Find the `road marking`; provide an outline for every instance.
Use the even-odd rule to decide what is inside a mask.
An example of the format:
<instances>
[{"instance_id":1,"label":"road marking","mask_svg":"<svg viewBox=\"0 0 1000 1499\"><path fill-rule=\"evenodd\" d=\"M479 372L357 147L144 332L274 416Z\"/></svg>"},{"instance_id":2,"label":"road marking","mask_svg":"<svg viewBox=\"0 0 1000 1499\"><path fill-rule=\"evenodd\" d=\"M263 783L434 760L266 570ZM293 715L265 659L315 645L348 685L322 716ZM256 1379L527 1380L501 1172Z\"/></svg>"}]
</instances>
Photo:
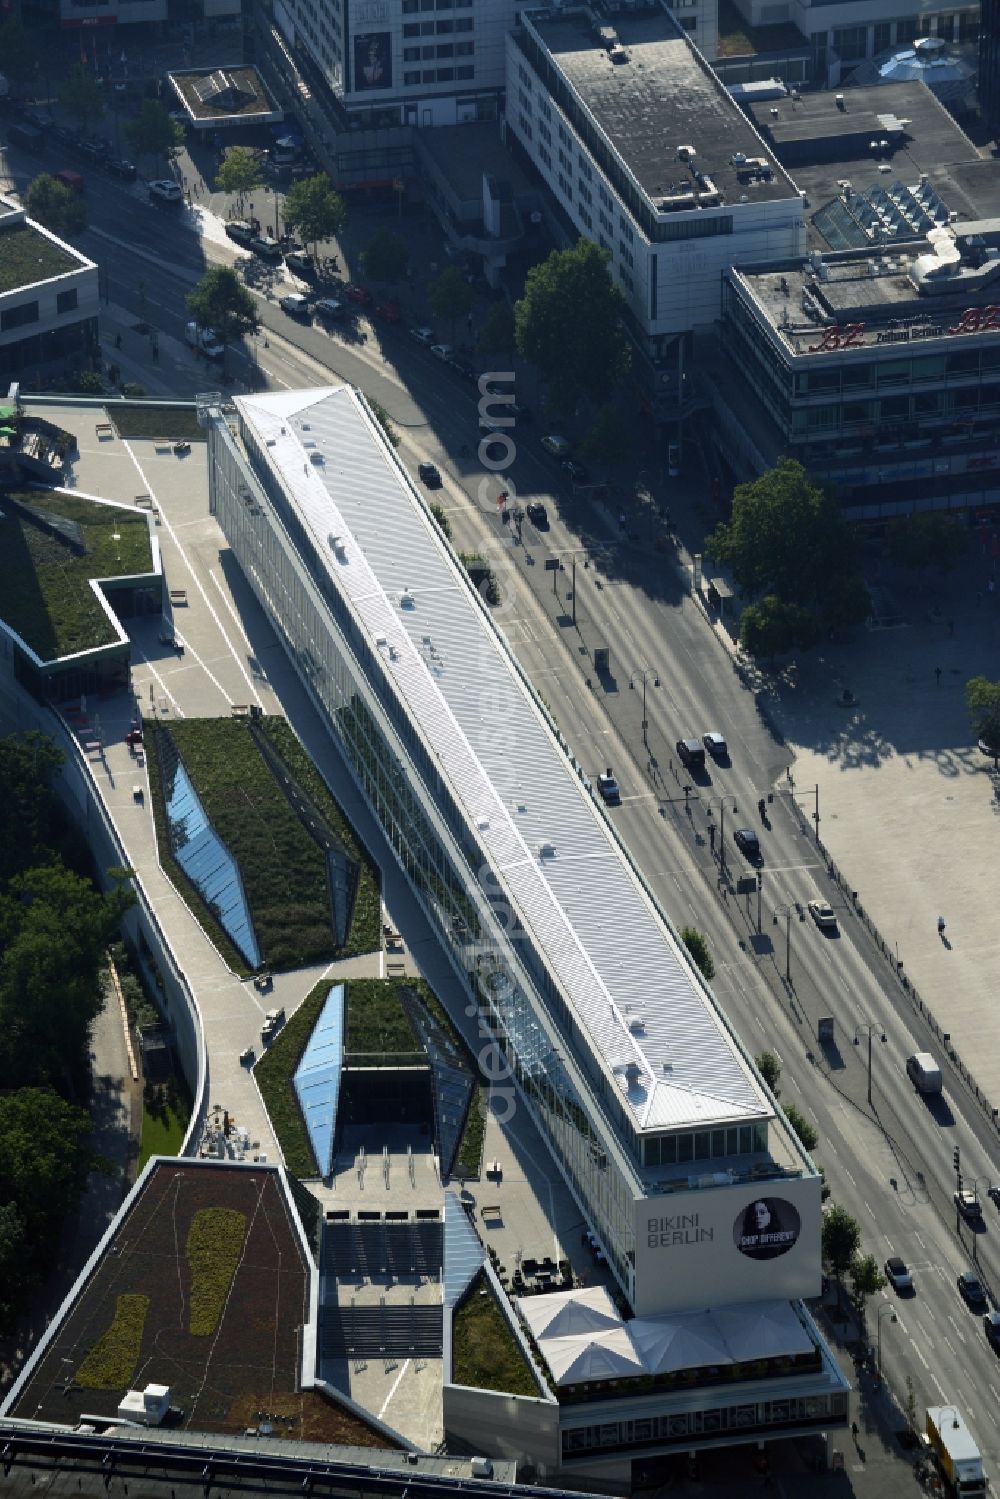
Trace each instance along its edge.
<instances>
[{"instance_id":1,"label":"road marking","mask_svg":"<svg viewBox=\"0 0 1000 1499\"><path fill-rule=\"evenodd\" d=\"M957 1323L952 1315L949 1312L948 1316L948 1320L951 1324L957 1336L963 1344L967 1341L965 1336L960 1330ZM945 1341L948 1342L947 1337L945 1334Z\"/></svg>"},{"instance_id":2,"label":"road marking","mask_svg":"<svg viewBox=\"0 0 1000 1499\"><path fill-rule=\"evenodd\" d=\"M914 1235L913 1236L917 1243L920 1245L921 1249L926 1249L926 1245L918 1232L914 1231Z\"/></svg>"},{"instance_id":3,"label":"road marking","mask_svg":"<svg viewBox=\"0 0 1000 1499\"><path fill-rule=\"evenodd\" d=\"M994 1399L998 1406L1000 1406L1000 1393L991 1382L988 1386Z\"/></svg>"},{"instance_id":4,"label":"road marking","mask_svg":"<svg viewBox=\"0 0 1000 1499\"><path fill-rule=\"evenodd\" d=\"M845 1167L845 1173L852 1184L857 1189L857 1183L850 1170Z\"/></svg>"},{"instance_id":5,"label":"road marking","mask_svg":"<svg viewBox=\"0 0 1000 1499\"><path fill-rule=\"evenodd\" d=\"M919 1360L921 1362L925 1369L929 1371L930 1367L928 1362L916 1341L911 1339L911 1346Z\"/></svg>"},{"instance_id":6,"label":"road marking","mask_svg":"<svg viewBox=\"0 0 1000 1499\"><path fill-rule=\"evenodd\" d=\"M930 1377L938 1392L942 1403L947 1403L950 1397L945 1392L935 1376L931 1373Z\"/></svg>"},{"instance_id":7,"label":"road marking","mask_svg":"<svg viewBox=\"0 0 1000 1499\"><path fill-rule=\"evenodd\" d=\"M873 1220L873 1221L877 1221L876 1216L870 1206L866 1199L863 1204L866 1209L869 1213Z\"/></svg>"},{"instance_id":8,"label":"road marking","mask_svg":"<svg viewBox=\"0 0 1000 1499\"><path fill-rule=\"evenodd\" d=\"M379 1419L383 1418L410 1363L410 1359L407 1358L400 1369L399 1373L390 1390L379 1412Z\"/></svg>"}]
</instances>

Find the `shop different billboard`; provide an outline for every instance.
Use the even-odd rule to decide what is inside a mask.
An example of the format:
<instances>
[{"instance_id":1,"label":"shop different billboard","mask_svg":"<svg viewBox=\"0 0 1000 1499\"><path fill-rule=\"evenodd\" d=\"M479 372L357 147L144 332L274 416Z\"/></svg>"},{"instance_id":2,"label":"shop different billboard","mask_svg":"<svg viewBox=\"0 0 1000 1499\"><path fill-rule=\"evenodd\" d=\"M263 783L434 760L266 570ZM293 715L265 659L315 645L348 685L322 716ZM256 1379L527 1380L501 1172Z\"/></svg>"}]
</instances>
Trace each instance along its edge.
<instances>
[{"instance_id":1,"label":"shop different billboard","mask_svg":"<svg viewBox=\"0 0 1000 1499\"><path fill-rule=\"evenodd\" d=\"M752 1183L714 1183L641 1199L635 1203L635 1311L638 1317L679 1310L693 1310L745 1301L815 1296L821 1290L821 1182L817 1176Z\"/></svg>"},{"instance_id":2,"label":"shop different billboard","mask_svg":"<svg viewBox=\"0 0 1000 1499\"><path fill-rule=\"evenodd\" d=\"M353 39L353 88L356 93L391 88L392 82L391 34L387 31L357 33Z\"/></svg>"}]
</instances>

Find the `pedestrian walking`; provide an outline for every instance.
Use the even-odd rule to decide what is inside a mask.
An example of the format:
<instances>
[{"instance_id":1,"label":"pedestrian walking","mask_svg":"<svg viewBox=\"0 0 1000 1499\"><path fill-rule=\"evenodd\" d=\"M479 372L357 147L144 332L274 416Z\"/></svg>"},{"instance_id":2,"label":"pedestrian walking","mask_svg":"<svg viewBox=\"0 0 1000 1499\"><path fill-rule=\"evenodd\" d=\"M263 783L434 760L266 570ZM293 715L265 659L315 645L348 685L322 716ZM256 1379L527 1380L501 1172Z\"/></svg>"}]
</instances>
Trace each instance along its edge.
<instances>
[{"instance_id":1,"label":"pedestrian walking","mask_svg":"<svg viewBox=\"0 0 1000 1499\"><path fill-rule=\"evenodd\" d=\"M946 925L944 917L939 915L937 922L937 928L939 936L943 936Z\"/></svg>"},{"instance_id":2,"label":"pedestrian walking","mask_svg":"<svg viewBox=\"0 0 1000 1499\"><path fill-rule=\"evenodd\" d=\"M955 628L953 619L949 618L947 624L949 636L954 636Z\"/></svg>"},{"instance_id":3,"label":"pedestrian walking","mask_svg":"<svg viewBox=\"0 0 1000 1499\"><path fill-rule=\"evenodd\" d=\"M994 577L991 576L987 582L987 592L990 597L994 596L996 586Z\"/></svg>"},{"instance_id":4,"label":"pedestrian walking","mask_svg":"<svg viewBox=\"0 0 1000 1499\"><path fill-rule=\"evenodd\" d=\"M938 665L935 669L936 682L938 687L940 686L940 682L942 673L942 669Z\"/></svg>"}]
</instances>

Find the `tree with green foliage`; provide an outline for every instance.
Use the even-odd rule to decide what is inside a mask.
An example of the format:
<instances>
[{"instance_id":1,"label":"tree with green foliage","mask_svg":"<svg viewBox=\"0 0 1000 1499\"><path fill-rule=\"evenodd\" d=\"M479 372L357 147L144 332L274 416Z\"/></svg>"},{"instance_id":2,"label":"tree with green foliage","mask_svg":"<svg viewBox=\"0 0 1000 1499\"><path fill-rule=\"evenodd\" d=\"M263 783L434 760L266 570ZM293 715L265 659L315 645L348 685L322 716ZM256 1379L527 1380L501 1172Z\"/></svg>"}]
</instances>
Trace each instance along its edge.
<instances>
[{"instance_id":1,"label":"tree with green foliage","mask_svg":"<svg viewBox=\"0 0 1000 1499\"><path fill-rule=\"evenodd\" d=\"M822 1258L837 1279L839 1297L842 1290L843 1277L847 1274L857 1255L861 1240L861 1230L855 1219L841 1206L835 1205L823 1214L822 1231Z\"/></svg>"},{"instance_id":2,"label":"tree with green foliage","mask_svg":"<svg viewBox=\"0 0 1000 1499\"><path fill-rule=\"evenodd\" d=\"M260 159L248 147L232 146L227 149L215 178L216 190L236 196L238 212L242 215L248 195L264 185L264 174Z\"/></svg>"},{"instance_id":3,"label":"tree with green foliage","mask_svg":"<svg viewBox=\"0 0 1000 1499\"><path fill-rule=\"evenodd\" d=\"M592 462L610 467L623 462L630 452L630 439L618 410L614 406L606 405L599 411L595 421L581 444L582 455Z\"/></svg>"},{"instance_id":4,"label":"tree with green foliage","mask_svg":"<svg viewBox=\"0 0 1000 1499\"><path fill-rule=\"evenodd\" d=\"M100 83L91 70L79 62L70 71L59 91L59 104L71 118L76 121L84 132L88 131L91 125L103 116L105 109L105 95Z\"/></svg>"},{"instance_id":5,"label":"tree with green foliage","mask_svg":"<svg viewBox=\"0 0 1000 1499\"><path fill-rule=\"evenodd\" d=\"M18 19L9 19L0 23L0 59L3 65L0 69L16 93L21 94L37 73L39 59L36 45L32 35Z\"/></svg>"},{"instance_id":6,"label":"tree with green foliage","mask_svg":"<svg viewBox=\"0 0 1000 1499\"><path fill-rule=\"evenodd\" d=\"M428 287L428 300L435 318L448 323L452 342L455 338L455 331L458 321L468 315L474 303L474 291L468 284L459 268L453 265L445 268Z\"/></svg>"},{"instance_id":7,"label":"tree with green foliage","mask_svg":"<svg viewBox=\"0 0 1000 1499\"><path fill-rule=\"evenodd\" d=\"M706 541L706 552L729 565L739 585L753 597L772 596L781 603L814 613L820 627L862 622L870 612L870 600L858 575L855 540L832 497L810 479L800 462L782 457L776 466L754 481L735 487L731 519L719 523ZM794 616L783 616L771 607L767 634L785 638L785 643L756 649L754 654L773 654L775 650L816 643ZM753 620L750 628L760 633L763 621Z\"/></svg>"},{"instance_id":8,"label":"tree with green foliage","mask_svg":"<svg viewBox=\"0 0 1000 1499\"><path fill-rule=\"evenodd\" d=\"M58 862L16 874L0 896L0 948L4 952L0 976L0 1087L49 1084L71 1097L82 1088L86 1071L89 1028L102 1007L102 973L105 953L133 897L122 870L106 894Z\"/></svg>"},{"instance_id":9,"label":"tree with green foliage","mask_svg":"<svg viewBox=\"0 0 1000 1499\"><path fill-rule=\"evenodd\" d=\"M36 730L22 735L6 735L0 738L0 805L4 810L4 835L0 842L0 887L25 868L25 858L35 865L55 860L62 814L61 805L53 788L53 781L65 757L53 739Z\"/></svg>"},{"instance_id":10,"label":"tree with green foliage","mask_svg":"<svg viewBox=\"0 0 1000 1499\"><path fill-rule=\"evenodd\" d=\"M993 682L982 676L970 678L966 685L966 701L973 733L994 757L995 766L1000 766L1000 682Z\"/></svg>"},{"instance_id":11,"label":"tree with green foliage","mask_svg":"<svg viewBox=\"0 0 1000 1499\"><path fill-rule=\"evenodd\" d=\"M778 1084L781 1071L781 1065L777 1057L772 1052L765 1052L755 1057L756 1064L766 1084L777 1097L779 1091Z\"/></svg>"},{"instance_id":12,"label":"tree with green foliage","mask_svg":"<svg viewBox=\"0 0 1000 1499\"><path fill-rule=\"evenodd\" d=\"M380 228L361 252L360 258L363 272L367 280L377 283L396 284L405 277L410 257L408 245L402 237L388 229Z\"/></svg>"},{"instance_id":13,"label":"tree with green foliage","mask_svg":"<svg viewBox=\"0 0 1000 1499\"><path fill-rule=\"evenodd\" d=\"M887 1282L873 1254L856 1255L850 1264L851 1299L860 1318L864 1321L866 1303L869 1297L877 1294L886 1286Z\"/></svg>"},{"instance_id":14,"label":"tree with green foliage","mask_svg":"<svg viewBox=\"0 0 1000 1499\"><path fill-rule=\"evenodd\" d=\"M707 941L703 934L693 927L686 926L680 929L681 939L692 959L706 981L710 981L715 974L715 966L708 947Z\"/></svg>"},{"instance_id":15,"label":"tree with green foliage","mask_svg":"<svg viewBox=\"0 0 1000 1499\"><path fill-rule=\"evenodd\" d=\"M327 176L321 173L292 183L284 199L283 218L286 229L297 234L306 245L311 246L314 256L318 256L318 246L321 241L336 238L341 232L346 222L347 213L344 201L334 190Z\"/></svg>"},{"instance_id":16,"label":"tree with green foliage","mask_svg":"<svg viewBox=\"0 0 1000 1499\"><path fill-rule=\"evenodd\" d=\"M366 395L366 400L372 412L382 429L390 445L394 448L399 446L399 434L393 426L385 407L374 397Z\"/></svg>"},{"instance_id":17,"label":"tree with green foliage","mask_svg":"<svg viewBox=\"0 0 1000 1499\"><path fill-rule=\"evenodd\" d=\"M0 1201L15 1203L28 1245L43 1263L50 1259L58 1236L55 1232L62 1220L77 1207L89 1166L89 1154L85 1144L92 1124L85 1110L66 1101L50 1089L27 1086L0 1098Z\"/></svg>"},{"instance_id":18,"label":"tree with green foliage","mask_svg":"<svg viewBox=\"0 0 1000 1499\"><path fill-rule=\"evenodd\" d=\"M182 124L171 119L167 108L158 100L147 99L143 101L138 115L125 125L125 133L133 151L140 157L147 157L157 163L163 159L171 160L185 142L186 132Z\"/></svg>"},{"instance_id":19,"label":"tree with green foliage","mask_svg":"<svg viewBox=\"0 0 1000 1499\"><path fill-rule=\"evenodd\" d=\"M199 329L212 329L223 346L223 375L226 373L229 344L260 328L260 317L255 299L231 268L218 266L209 270L186 297L187 309Z\"/></svg>"},{"instance_id":20,"label":"tree with green foliage","mask_svg":"<svg viewBox=\"0 0 1000 1499\"><path fill-rule=\"evenodd\" d=\"M498 300L492 304L481 325L477 340L477 347L484 353L505 353L513 355L516 344L514 311L506 300Z\"/></svg>"},{"instance_id":21,"label":"tree with green foliage","mask_svg":"<svg viewBox=\"0 0 1000 1499\"><path fill-rule=\"evenodd\" d=\"M887 529L887 548L891 559L897 564L912 570L936 568L943 574L953 570L961 561L968 550L969 531L951 515L943 511L931 511L911 515L892 522Z\"/></svg>"},{"instance_id":22,"label":"tree with green foliage","mask_svg":"<svg viewBox=\"0 0 1000 1499\"><path fill-rule=\"evenodd\" d=\"M812 1152L819 1140L819 1135L816 1129L793 1104L785 1104L784 1111L787 1119L803 1147L808 1152Z\"/></svg>"},{"instance_id":23,"label":"tree with green foliage","mask_svg":"<svg viewBox=\"0 0 1000 1499\"><path fill-rule=\"evenodd\" d=\"M79 233L87 227L88 217L86 202L82 194L75 192L50 174L43 173L31 180L24 200L28 215L43 225L53 233L63 237Z\"/></svg>"},{"instance_id":24,"label":"tree with green foliage","mask_svg":"<svg viewBox=\"0 0 1000 1499\"><path fill-rule=\"evenodd\" d=\"M776 655L797 647L807 649L814 645L819 637L820 628L817 618L801 606L784 602L773 594L768 594L758 603L747 606L742 615L740 629L740 641L747 653L757 659L765 657L772 661Z\"/></svg>"},{"instance_id":25,"label":"tree with green foliage","mask_svg":"<svg viewBox=\"0 0 1000 1499\"><path fill-rule=\"evenodd\" d=\"M581 237L573 248L552 252L544 262L529 269L523 298L514 306L517 349L539 370L556 405L571 412L583 397L593 402L604 401L630 368L630 349L622 325L625 299L609 275L610 252Z\"/></svg>"},{"instance_id":26,"label":"tree with green foliage","mask_svg":"<svg viewBox=\"0 0 1000 1499\"><path fill-rule=\"evenodd\" d=\"M13 1329L20 1311L30 1257L30 1251L25 1241L25 1225L16 1203L12 1201L0 1205L0 1333L7 1334Z\"/></svg>"}]
</instances>

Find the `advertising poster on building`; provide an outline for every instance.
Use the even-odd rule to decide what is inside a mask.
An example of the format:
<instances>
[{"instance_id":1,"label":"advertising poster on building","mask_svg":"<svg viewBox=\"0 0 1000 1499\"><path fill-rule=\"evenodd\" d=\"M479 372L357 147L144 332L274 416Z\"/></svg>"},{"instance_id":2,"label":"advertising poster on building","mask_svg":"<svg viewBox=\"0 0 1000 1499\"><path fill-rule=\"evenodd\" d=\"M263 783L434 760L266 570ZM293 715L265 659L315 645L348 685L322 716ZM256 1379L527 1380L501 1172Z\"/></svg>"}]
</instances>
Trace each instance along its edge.
<instances>
[{"instance_id":1,"label":"advertising poster on building","mask_svg":"<svg viewBox=\"0 0 1000 1499\"><path fill-rule=\"evenodd\" d=\"M392 83L390 32L364 32L354 36L353 43L354 75L353 80L355 93L390 88Z\"/></svg>"},{"instance_id":2,"label":"advertising poster on building","mask_svg":"<svg viewBox=\"0 0 1000 1499\"><path fill-rule=\"evenodd\" d=\"M821 1287L821 1184L818 1178L793 1178L759 1182L755 1190L749 1182L713 1185L670 1193L636 1202L635 1311L640 1316L676 1310L699 1309L741 1301L815 1296Z\"/></svg>"}]
</instances>

